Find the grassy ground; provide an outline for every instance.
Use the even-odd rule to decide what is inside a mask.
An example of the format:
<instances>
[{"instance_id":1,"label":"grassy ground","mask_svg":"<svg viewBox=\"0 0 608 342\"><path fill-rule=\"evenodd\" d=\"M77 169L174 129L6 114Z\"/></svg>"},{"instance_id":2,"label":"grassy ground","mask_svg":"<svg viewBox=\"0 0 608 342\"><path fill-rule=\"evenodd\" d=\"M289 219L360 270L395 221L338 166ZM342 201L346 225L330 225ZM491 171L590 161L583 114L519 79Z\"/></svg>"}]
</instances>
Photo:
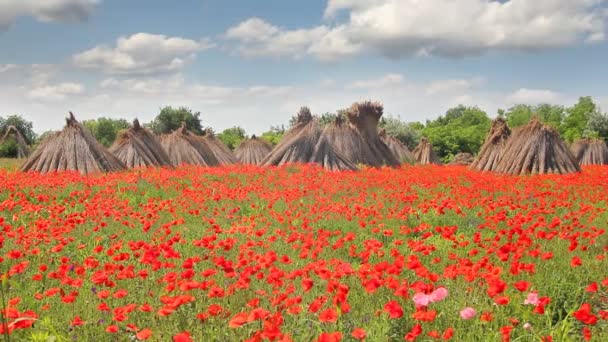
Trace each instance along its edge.
<instances>
[{"instance_id":1,"label":"grassy ground","mask_svg":"<svg viewBox=\"0 0 608 342\"><path fill-rule=\"evenodd\" d=\"M0 158L0 169L11 170L15 170L19 168L20 166L24 161L23 159L5 158Z\"/></svg>"},{"instance_id":2,"label":"grassy ground","mask_svg":"<svg viewBox=\"0 0 608 342\"><path fill-rule=\"evenodd\" d=\"M438 340L445 338L460 341L549 341L608 340L607 312L608 308L608 246L606 202L608 167L586 168L582 174L562 176L509 177L475 173L461 167L406 167L402 169L364 170L357 173L330 173L308 166L268 169L238 166L223 168L184 167L173 170L151 170L85 177L73 174L43 176L0 170L0 206L2 294L4 330L10 330L12 340L54 341L189 341L188 336L195 341L288 340L353 341L366 335L366 341ZM437 295L447 289L447 297Z\"/></svg>"}]
</instances>

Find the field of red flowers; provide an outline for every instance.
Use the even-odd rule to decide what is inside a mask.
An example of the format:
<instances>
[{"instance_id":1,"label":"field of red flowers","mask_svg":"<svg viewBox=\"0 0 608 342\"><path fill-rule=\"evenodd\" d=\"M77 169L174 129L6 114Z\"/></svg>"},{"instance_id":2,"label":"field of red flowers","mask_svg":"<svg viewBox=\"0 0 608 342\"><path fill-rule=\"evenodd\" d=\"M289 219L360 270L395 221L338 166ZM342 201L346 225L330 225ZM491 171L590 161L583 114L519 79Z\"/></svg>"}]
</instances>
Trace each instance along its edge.
<instances>
[{"instance_id":1,"label":"field of red flowers","mask_svg":"<svg viewBox=\"0 0 608 342\"><path fill-rule=\"evenodd\" d=\"M266 168L238 166L221 168L182 167L175 170L159 169L84 177L76 174L39 175L0 170L1 328L4 341L358 341L510 341L608 341L608 167L590 167L575 175L514 177L475 173L463 167L416 166L399 169L370 169L355 173L329 173L313 166Z\"/></svg>"}]
</instances>

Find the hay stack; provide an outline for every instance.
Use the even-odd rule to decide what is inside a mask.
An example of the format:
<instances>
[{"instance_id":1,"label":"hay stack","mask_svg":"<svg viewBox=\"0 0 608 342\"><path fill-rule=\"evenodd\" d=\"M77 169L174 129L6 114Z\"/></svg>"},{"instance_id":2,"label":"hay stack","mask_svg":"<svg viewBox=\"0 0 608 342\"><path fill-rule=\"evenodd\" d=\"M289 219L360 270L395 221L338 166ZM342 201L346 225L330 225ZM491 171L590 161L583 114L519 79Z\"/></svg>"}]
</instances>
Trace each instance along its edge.
<instances>
[{"instance_id":1,"label":"hay stack","mask_svg":"<svg viewBox=\"0 0 608 342\"><path fill-rule=\"evenodd\" d=\"M172 164L176 166L184 164L208 166L218 166L220 163L203 137L195 135L186 129L184 123L180 128L170 134L162 135L160 138L161 145L167 153L170 159Z\"/></svg>"},{"instance_id":2,"label":"hay stack","mask_svg":"<svg viewBox=\"0 0 608 342\"><path fill-rule=\"evenodd\" d=\"M243 164L260 165L262 161L272 150L272 146L267 142L262 139L258 139L254 134L250 139L245 140L239 144L235 151L236 158Z\"/></svg>"},{"instance_id":3,"label":"hay stack","mask_svg":"<svg viewBox=\"0 0 608 342\"><path fill-rule=\"evenodd\" d=\"M581 139L574 142L571 147L571 151L580 165L604 165L608 164L608 147L604 141L600 139L593 139L588 138L584 139Z\"/></svg>"},{"instance_id":4,"label":"hay stack","mask_svg":"<svg viewBox=\"0 0 608 342\"><path fill-rule=\"evenodd\" d=\"M203 138L213 153L220 164L233 164L237 162L237 158L229 148L221 141L217 137L214 132L211 128L206 128L204 132Z\"/></svg>"},{"instance_id":5,"label":"hay stack","mask_svg":"<svg viewBox=\"0 0 608 342\"><path fill-rule=\"evenodd\" d=\"M120 171L126 168L122 162L95 140L92 134L78 122L70 111L65 128L60 132L54 134L44 141L25 162L20 169L23 171L34 171L42 173L71 170L77 171L83 174L102 172Z\"/></svg>"},{"instance_id":6,"label":"hay stack","mask_svg":"<svg viewBox=\"0 0 608 342\"><path fill-rule=\"evenodd\" d=\"M580 168L576 159L570 151L555 129L542 123L536 117L531 120L529 124L514 131L507 143L503 151L503 155L495 171L501 173L518 175L525 174L534 174L557 173L562 174L575 172L579 172Z\"/></svg>"},{"instance_id":7,"label":"hay stack","mask_svg":"<svg viewBox=\"0 0 608 342\"><path fill-rule=\"evenodd\" d=\"M171 166L171 160L166 152L161 145L157 137L147 129L142 127L137 119L135 119L131 128L120 133L113 145L110 147L110 151L129 168L163 166Z\"/></svg>"},{"instance_id":8,"label":"hay stack","mask_svg":"<svg viewBox=\"0 0 608 342\"><path fill-rule=\"evenodd\" d=\"M29 157L30 151L27 142L25 138L22 134L19 129L12 125L10 125L6 128L4 136L0 140L0 144L4 143L8 138L12 137L15 141L17 145L17 158L21 159Z\"/></svg>"},{"instance_id":9,"label":"hay stack","mask_svg":"<svg viewBox=\"0 0 608 342\"><path fill-rule=\"evenodd\" d=\"M279 143L262 161L262 165L269 166L273 165L276 166L293 163L307 163L311 158L321 133L321 129L317 121L313 119L312 115L307 107L302 107L297 115L297 120L295 126L288 131Z\"/></svg>"},{"instance_id":10,"label":"hay stack","mask_svg":"<svg viewBox=\"0 0 608 342\"><path fill-rule=\"evenodd\" d=\"M452 165L462 165L467 166L471 164L474 160L474 158L472 154L465 152L460 152L455 155L453 159L449 164Z\"/></svg>"},{"instance_id":11,"label":"hay stack","mask_svg":"<svg viewBox=\"0 0 608 342\"><path fill-rule=\"evenodd\" d=\"M318 164L330 171L334 171L357 170L356 165L339 153L336 149L335 142L340 141L339 137L340 133L343 129L344 124L342 119L339 115L334 122L326 127L321 134L313 152L310 162Z\"/></svg>"},{"instance_id":12,"label":"hay stack","mask_svg":"<svg viewBox=\"0 0 608 342\"><path fill-rule=\"evenodd\" d=\"M410 164L415 162L414 156L407 146L397 139L391 136L386 134L386 132L383 128L379 133L381 139L385 143L396 158L396 159L402 163L406 163Z\"/></svg>"},{"instance_id":13,"label":"hay stack","mask_svg":"<svg viewBox=\"0 0 608 342\"><path fill-rule=\"evenodd\" d=\"M339 153L355 164L363 164L378 167L385 165L390 166L396 166L400 164L387 145L383 142L378 133L378 123L383 113L383 106L377 102L367 101L353 104L346 112L349 124L348 128L343 127L337 133L337 138L334 145Z\"/></svg>"},{"instance_id":14,"label":"hay stack","mask_svg":"<svg viewBox=\"0 0 608 342\"><path fill-rule=\"evenodd\" d=\"M511 131L508 126L505 120L501 118L497 118L493 122L490 130L480 151L470 167L482 171L494 171L498 166L503 154L503 151L511 135Z\"/></svg>"},{"instance_id":15,"label":"hay stack","mask_svg":"<svg viewBox=\"0 0 608 342\"><path fill-rule=\"evenodd\" d=\"M442 163L440 159L436 155L434 151L431 143L428 139L423 137L420 141L418 145L413 152L415 160L419 163L423 165L432 164L441 165Z\"/></svg>"}]
</instances>

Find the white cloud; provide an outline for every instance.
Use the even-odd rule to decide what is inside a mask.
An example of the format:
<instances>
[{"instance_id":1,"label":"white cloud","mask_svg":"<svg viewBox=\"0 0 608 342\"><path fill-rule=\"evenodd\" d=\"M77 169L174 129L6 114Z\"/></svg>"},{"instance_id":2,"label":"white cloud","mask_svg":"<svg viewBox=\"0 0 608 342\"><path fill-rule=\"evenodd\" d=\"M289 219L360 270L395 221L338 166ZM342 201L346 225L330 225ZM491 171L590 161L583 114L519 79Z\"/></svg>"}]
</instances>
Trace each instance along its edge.
<instances>
[{"instance_id":1,"label":"white cloud","mask_svg":"<svg viewBox=\"0 0 608 342\"><path fill-rule=\"evenodd\" d=\"M329 0L325 12L325 18L332 19L341 11L348 14L346 22L337 22L332 26L323 25L315 27L289 30L275 26L258 18L251 18L228 30L226 36L239 42L239 52L251 56L286 56L299 57L310 55L322 60L337 60L366 53L383 55L392 58L435 55L457 57L482 54L492 51L533 51L601 41L605 40L606 20L606 0L510 0L506 1L480 0ZM291 45L288 39L280 39L292 35L298 36Z\"/></svg>"},{"instance_id":2,"label":"white cloud","mask_svg":"<svg viewBox=\"0 0 608 342\"><path fill-rule=\"evenodd\" d=\"M484 80L480 78L475 78L473 79L453 79L437 81L433 81L427 86L426 91L427 95L432 95L436 94L456 91L463 92L468 90L474 87L474 86L482 84Z\"/></svg>"},{"instance_id":3,"label":"white cloud","mask_svg":"<svg viewBox=\"0 0 608 342\"><path fill-rule=\"evenodd\" d=\"M0 64L0 73L3 73L15 68L16 66L17 65L11 64L3 64L5 65Z\"/></svg>"},{"instance_id":4,"label":"white cloud","mask_svg":"<svg viewBox=\"0 0 608 342\"><path fill-rule=\"evenodd\" d=\"M368 80L357 80L346 86L347 89L373 89L382 88L399 85L404 83L404 79L403 75L399 74L388 74L380 78Z\"/></svg>"},{"instance_id":5,"label":"white cloud","mask_svg":"<svg viewBox=\"0 0 608 342\"><path fill-rule=\"evenodd\" d=\"M273 57L289 56L295 58L299 58L308 54L313 42L320 39L328 33L328 29L324 26L320 26L309 29L288 30L272 25L261 19L255 17L246 20L235 26L227 30L223 37L240 43L236 51L243 56L250 57L268 56Z\"/></svg>"},{"instance_id":6,"label":"white cloud","mask_svg":"<svg viewBox=\"0 0 608 342\"><path fill-rule=\"evenodd\" d=\"M32 89L28 92L28 96L33 99L44 100L63 100L67 97L71 95L78 95L84 93L84 88L83 84L67 82L65 83L61 83L54 85L48 85L44 86L36 87Z\"/></svg>"},{"instance_id":7,"label":"white cloud","mask_svg":"<svg viewBox=\"0 0 608 342\"><path fill-rule=\"evenodd\" d=\"M271 125L286 124L293 113L303 105L308 105L314 113L333 112L356 101L377 100L383 103L387 114L398 116L407 121L422 121L435 118L457 104L476 105L494 116L496 109L511 106L513 101L535 104L541 102L570 105L576 101L576 95L557 93L551 90L515 89L510 92L488 90L481 78L452 79L423 81L413 80L400 73L391 73L363 79L335 78L329 81L321 76L309 83L295 85L289 84L271 85L267 84L233 85L206 83L188 80L179 73L151 76L109 77L92 83L82 82L70 68L47 65L28 66L17 65L2 73L0 80L0 92L1 114L18 113L33 121L37 132L42 132L49 129L60 129L64 123L63 119L68 110L72 110L80 120L92 119L102 116L131 120L137 116L143 123L152 120L162 106L186 106L202 113L203 124L212 127L218 131L237 125L245 128L249 134L258 134L268 129ZM606 100L590 94L601 104L606 104Z\"/></svg>"},{"instance_id":8,"label":"white cloud","mask_svg":"<svg viewBox=\"0 0 608 342\"><path fill-rule=\"evenodd\" d=\"M73 61L76 66L83 68L100 70L106 73L122 75L139 74L145 75L178 71L195 57L196 52L211 46L207 40L197 41L189 39L144 33L139 33L126 37L121 37L117 40L115 48L102 45L77 54L73 56Z\"/></svg>"},{"instance_id":9,"label":"white cloud","mask_svg":"<svg viewBox=\"0 0 608 342\"><path fill-rule=\"evenodd\" d=\"M518 104L529 104L534 105L544 103L553 103L560 100L561 95L553 91L546 89L533 89L521 88L506 97L506 102L511 105Z\"/></svg>"},{"instance_id":10,"label":"white cloud","mask_svg":"<svg viewBox=\"0 0 608 342\"><path fill-rule=\"evenodd\" d=\"M13 24L17 17L24 16L31 16L42 22L78 22L86 20L93 12L96 5L101 1L97 0L0 0L0 31L6 30Z\"/></svg>"}]
</instances>

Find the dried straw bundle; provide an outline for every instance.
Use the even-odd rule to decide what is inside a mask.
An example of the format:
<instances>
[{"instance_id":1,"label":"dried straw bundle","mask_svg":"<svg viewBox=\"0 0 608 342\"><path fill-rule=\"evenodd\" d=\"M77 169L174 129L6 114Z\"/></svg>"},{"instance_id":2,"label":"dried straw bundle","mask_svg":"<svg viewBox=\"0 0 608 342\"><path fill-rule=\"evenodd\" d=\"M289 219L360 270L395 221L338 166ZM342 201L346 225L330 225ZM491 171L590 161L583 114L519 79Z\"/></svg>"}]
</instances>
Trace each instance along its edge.
<instances>
[{"instance_id":1,"label":"dried straw bundle","mask_svg":"<svg viewBox=\"0 0 608 342\"><path fill-rule=\"evenodd\" d=\"M474 158L472 154L465 152L460 152L455 155L453 159L449 164L452 165L463 165L467 166L471 164L474 160Z\"/></svg>"},{"instance_id":2,"label":"dried straw bundle","mask_svg":"<svg viewBox=\"0 0 608 342\"><path fill-rule=\"evenodd\" d=\"M169 156L172 164L176 166L184 164L208 166L219 166L219 162L203 137L195 135L190 132L186 129L184 123L180 128L170 134L162 135L160 138L161 145Z\"/></svg>"},{"instance_id":3,"label":"dried straw bundle","mask_svg":"<svg viewBox=\"0 0 608 342\"><path fill-rule=\"evenodd\" d=\"M262 161L272 150L272 146L267 142L253 135L250 139L245 140L239 144L235 151L236 158L243 164L260 165Z\"/></svg>"},{"instance_id":4,"label":"dried straw bundle","mask_svg":"<svg viewBox=\"0 0 608 342\"><path fill-rule=\"evenodd\" d=\"M498 118L493 121L492 126L478 155L470 166L472 169L476 169L482 171L493 171L497 168L502 156L507 142L511 135L511 131L508 126L505 120L501 118Z\"/></svg>"},{"instance_id":5,"label":"dried straw bundle","mask_svg":"<svg viewBox=\"0 0 608 342\"><path fill-rule=\"evenodd\" d=\"M418 145L413 152L415 160L420 164L424 165L431 164L441 165L442 163L440 159L438 158L433 150L433 147L431 143L428 139L423 137L420 141Z\"/></svg>"},{"instance_id":6,"label":"dried straw bundle","mask_svg":"<svg viewBox=\"0 0 608 342\"><path fill-rule=\"evenodd\" d=\"M204 132L203 138L221 165L237 163L237 159L233 152L221 141L217 138L215 134L211 128L206 128Z\"/></svg>"},{"instance_id":7,"label":"dried straw bundle","mask_svg":"<svg viewBox=\"0 0 608 342\"><path fill-rule=\"evenodd\" d=\"M337 145L345 135L340 133L345 129L344 126L343 121L339 115L334 122L326 127L321 134L313 152L310 162L316 163L331 171L357 170L357 166L337 151Z\"/></svg>"},{"instance_id":8,"label":"dried straw bundle","mask_svg":"<svg viewBox=\"0 0 608 342\"><path fill-rule=\"evenodd\" d=\"M571 147L571 151L580 165L604 165L608 164L608 147L604 141L600 139L595 139L588 138L584 139L581 139L574 142Z\"/></svg>"},{"instance_id":9,"label":"dried straw bundle","mask_svg":"<svg viewBox=\"0 0 608 342\"><path fill-rule=\"evenodd\" d=\"M407 146L400 141L394 137L386 134L386 132L383 128L379 133L381 140L387 145L389 149L398 161L409 164L414 163L415 159L413 153L409 150Z\"/></svg>"},{"instance_id":10,"label":"dried straw bundle","mask_svg":"<svg viewBox=\"0 0 608 342\"><path fill-rule=\"evenodd\" d=\"M129 168L163 166L171 166L171 160L166 152L161 145L158 138L146 128L142 127L137 119L135 119L131 128L120 133L117 139L109 150Z\"/></svg>"},{"instance_id":11,"label":"dried straw bundle","mask_svg":"<svg viewBox=\"0 0 608 342\"><path fill-rule=\"evenodd\" d=\"M23 171L34 171L42 173L71 170L77 171L82 174L86 174L98 172L106 172L119 171L126 168L122 162L95 140L92 134L77 121L71 111L65 127L61 132L55 133L43 142L25 162L20 169Z\"/></svg>"},{"instance_id":12,"label":"dried straw bundle","mask_svg":"<svg viewBox=\"0 0 608 342\"><path fill-rule=\"evenodd\" d=\"M377 102L365 101L367 102L355 103L345 112L349 122L348 128L344 125L340 126L340 130L336 132L335 144L337 152L341 154L355 164L363 164L378 167L385 165L390 166L396 166L400 164L387 145L383 142L378 133L378 123L383 114L383 105Z\"/></svg>"},{"instance_id":13,"label":"dried straw bundle","mask_svg":"<svg viewBox=\"0 0 608 342\"><path fill-rule=\"evenodd\" d=\"M555 129L540 122L537 118L533 118L529 124L514 131L507 143L503 151L503 155L495 171L501 173L518 175L525 174L536 174L557 173L562 174L575 172L579 172L580 168L576 159Z\"/></svg>"},{"instance_id":14,"label":"dried straw bundle","mask_svg":"<svg viewBox=\"0 0 608 342\"><path fill-rule=\"evenodd\" d=\"M278 166L293 163L306 163L310 161L322 130L317 121L313 119L312 115L307 107L302 107L297 116L297 121L294 127L287 132L279 143L262 161L262 165L268 166L273 165Z\"/></svg>"}]
</instances>

